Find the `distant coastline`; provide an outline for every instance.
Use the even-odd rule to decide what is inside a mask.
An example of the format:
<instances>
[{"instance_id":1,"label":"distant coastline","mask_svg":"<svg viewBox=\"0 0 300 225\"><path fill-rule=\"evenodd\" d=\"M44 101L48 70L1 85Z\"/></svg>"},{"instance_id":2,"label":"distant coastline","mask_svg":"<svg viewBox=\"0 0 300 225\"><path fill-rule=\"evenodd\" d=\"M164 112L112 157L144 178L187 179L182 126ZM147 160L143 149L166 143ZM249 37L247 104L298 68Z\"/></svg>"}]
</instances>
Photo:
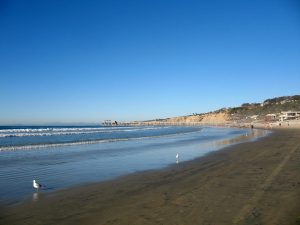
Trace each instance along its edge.
<instances>
[{"instance_id":1,"label":"distant coastline","mask_svg":"<svg viewBox=\"0 0 300 225\"><path fill-rule=\"evenodd\" d=\"M159 119L144 121L138 121L122 123L120 124L133 126L146 125L152 126L159 125L179 125L202 126L213 126L236 127L246 127L271 128L277 127L280 128L284 127L287 128L300 128L300 95L296 95L292 96L286 96L267 99L261 103L245 103L238 107L223 108L212 112L204 113L194 113L191 115L175 117L171 118ZM294 116L288 116L288 114L292 114Z\"/></svg>"}]
</instances>

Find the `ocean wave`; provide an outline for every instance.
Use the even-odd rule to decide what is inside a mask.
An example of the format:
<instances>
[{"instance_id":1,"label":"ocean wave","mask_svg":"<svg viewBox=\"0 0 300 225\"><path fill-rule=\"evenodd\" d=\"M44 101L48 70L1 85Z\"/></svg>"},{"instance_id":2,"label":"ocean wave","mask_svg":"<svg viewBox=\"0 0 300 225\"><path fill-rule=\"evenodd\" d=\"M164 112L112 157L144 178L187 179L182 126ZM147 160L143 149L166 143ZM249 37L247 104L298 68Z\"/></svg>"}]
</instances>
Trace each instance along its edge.
<instances>
[{"instance_id":1,"label":"ocean wave","mask_svg":"<svg viewBox=\"0 0 300 225\"><path fill-rule=\"evenodd\" d=\"M77 131L94 130L104 130L119 129L116 127L91 127L73 128L54 128L48 127L50 128L23 128L5 129L0 129L0 133L5 133L7 132L14 133L37 132L43 132L54 131L52 132L59 131Z\"/></svg>"},{"instance_id":2,"label":"ocean wave","mask_svg":"<svg viewBox=\"0 0 300 225\"><path fill-rule=\"evenodd\" d=\"M50 136L67 135L82 135L87 134L100 133L104 133L121 132L127 132L123 130L108 131L108 130L106 131L89 131L83 132L79 131L73 132L51 132L45 133L47 132L35 133L10 133L0 134L0 137L20 137L37 136Z\"/></svg>"},{"instance_id":3,"label":"ocean wave","mask_svg":"<svg viewBox=\"0 0 300 225\"><path fill-rule=\"evenodd\" d=\"M112 142L125 141L136 140L149 139L167 137L171 137L179 135L184 135L199 132L201 132L201 129L194 131L177 133L171 134L166 134L154 136L133 137L131 138L117 138L107 139L95 140L77 141L73 142L57 143L37 144L28 145L10 146L1 146L0 148L0 152L2 151L23 150L29 150L34 149L51 147L52 148L59 147L72 146L79 145L92 144L105 143Z\"/></svg>"},{"instance_id":4,"label":"ocean wave","mask_svg":"<svg viewBox=\"0 0 300 225\"><path fill-rule=\"evenodd\" d=\"M86 141L82 141L66 143L61 143L43 144L28 145L18 146L10 146L0 147L0 151L19 150L34 149L39 148L56 147L71 146L76 145L91 144L102 143L107 142L120 141L124 140L125 141L130 139L110 139L100 140Z\"/></svg>"},{"instance_id":5,"label":"ocean wave","mask_svg":"<svg viewBox=\"0 0 300 225\"><path fill-rule=\"evenodd\" d=\"M115 128L53 128L31 129L14 129L0 130L0 138L13 137L19 137L40 136L48 136L69 135L81 135L88 134L103 133L124 132L130 132L148 130L154 130L161 129L163 128L149 127L145 128L129 127L125 127L119 128L113 127Z\"/></svg>"}]
</instances>

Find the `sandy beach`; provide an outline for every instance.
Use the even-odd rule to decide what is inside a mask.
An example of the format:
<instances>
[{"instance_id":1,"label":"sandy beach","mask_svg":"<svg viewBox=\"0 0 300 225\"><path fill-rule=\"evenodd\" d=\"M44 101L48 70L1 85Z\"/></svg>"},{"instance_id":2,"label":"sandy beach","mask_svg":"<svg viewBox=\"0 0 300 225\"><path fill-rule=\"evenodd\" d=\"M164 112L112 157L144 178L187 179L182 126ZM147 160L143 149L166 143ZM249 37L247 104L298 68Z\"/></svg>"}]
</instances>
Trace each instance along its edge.
<instances>
[{"instance_id":1,"label":"sandy beach","mask_svg":"<svg viewBox=\"0 0 300 225\"><path fill-rule=\"evenodd\" d=\"M34 200L12 207L1 207L0 224L44 225L51 224L129 224L179 224L201 224L205 225L222 224L300 224L300 129L282 129L280 130L273 130L273 134L253 142L244 143L229 147L192 161L178 164L165 169L134 174L113 180L61 191L50 194L33 196Z\"/></svg>"}]
</instances>

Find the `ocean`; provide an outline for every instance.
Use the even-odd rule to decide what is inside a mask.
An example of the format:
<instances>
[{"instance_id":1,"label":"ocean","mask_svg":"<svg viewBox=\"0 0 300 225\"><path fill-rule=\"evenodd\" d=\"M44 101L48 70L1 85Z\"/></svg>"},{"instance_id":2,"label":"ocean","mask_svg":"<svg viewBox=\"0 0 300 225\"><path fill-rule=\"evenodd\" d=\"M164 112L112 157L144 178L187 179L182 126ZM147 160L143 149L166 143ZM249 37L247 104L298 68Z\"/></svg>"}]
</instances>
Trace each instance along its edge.
<instances>
[{"instance_id":1,"label":"ocean","mask_svg":"<svg viewBox=\"0 0 300 225\"><path fill-rule=\"evenodd\" d=\"M250 141L259 136L264 135L255 130L245 129L187 126L153 126L127 127L81 126L28 126L14 127L0 127L0 203L7 205L16 204L25 200L37 200L37 194L32 185L33 178L46 186L38 192L43 194L62 189L79 185L112 179L124 175L136 172L162 168L178 163L196 158L226 146L244 141ZM180 161L176 162L175 157L178 152Z\"/></svg>"}]
</instances>

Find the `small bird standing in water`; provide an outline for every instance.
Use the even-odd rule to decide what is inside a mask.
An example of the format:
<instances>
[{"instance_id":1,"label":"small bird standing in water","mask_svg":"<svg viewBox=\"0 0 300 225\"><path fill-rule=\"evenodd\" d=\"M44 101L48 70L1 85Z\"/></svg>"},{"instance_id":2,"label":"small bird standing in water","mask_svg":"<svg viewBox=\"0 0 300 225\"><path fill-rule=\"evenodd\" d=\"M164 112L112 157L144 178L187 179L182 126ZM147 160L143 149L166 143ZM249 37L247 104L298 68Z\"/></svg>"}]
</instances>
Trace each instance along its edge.
<instances>
[{"instance_id":1,"label":"small bird standing in water","mask_svg":"<svg viewBox=\"0 0 300 225\"><path fill-rule=\"evenodd\" d=\"M38 190L38 189L42 188L42 185L36 182L36 180L33 180L33 187Z\"/></svg>"},{"instance_id":2,"label":"small bird standing in water","mask_svg":"<svg viewBox=\"0 0 300 225\"><path fill-rule=\"evenodd\" d=\"M176 157L176 163L180 162L179 161L179 154L177 152Z\"/></svg>"}]
</instances>

